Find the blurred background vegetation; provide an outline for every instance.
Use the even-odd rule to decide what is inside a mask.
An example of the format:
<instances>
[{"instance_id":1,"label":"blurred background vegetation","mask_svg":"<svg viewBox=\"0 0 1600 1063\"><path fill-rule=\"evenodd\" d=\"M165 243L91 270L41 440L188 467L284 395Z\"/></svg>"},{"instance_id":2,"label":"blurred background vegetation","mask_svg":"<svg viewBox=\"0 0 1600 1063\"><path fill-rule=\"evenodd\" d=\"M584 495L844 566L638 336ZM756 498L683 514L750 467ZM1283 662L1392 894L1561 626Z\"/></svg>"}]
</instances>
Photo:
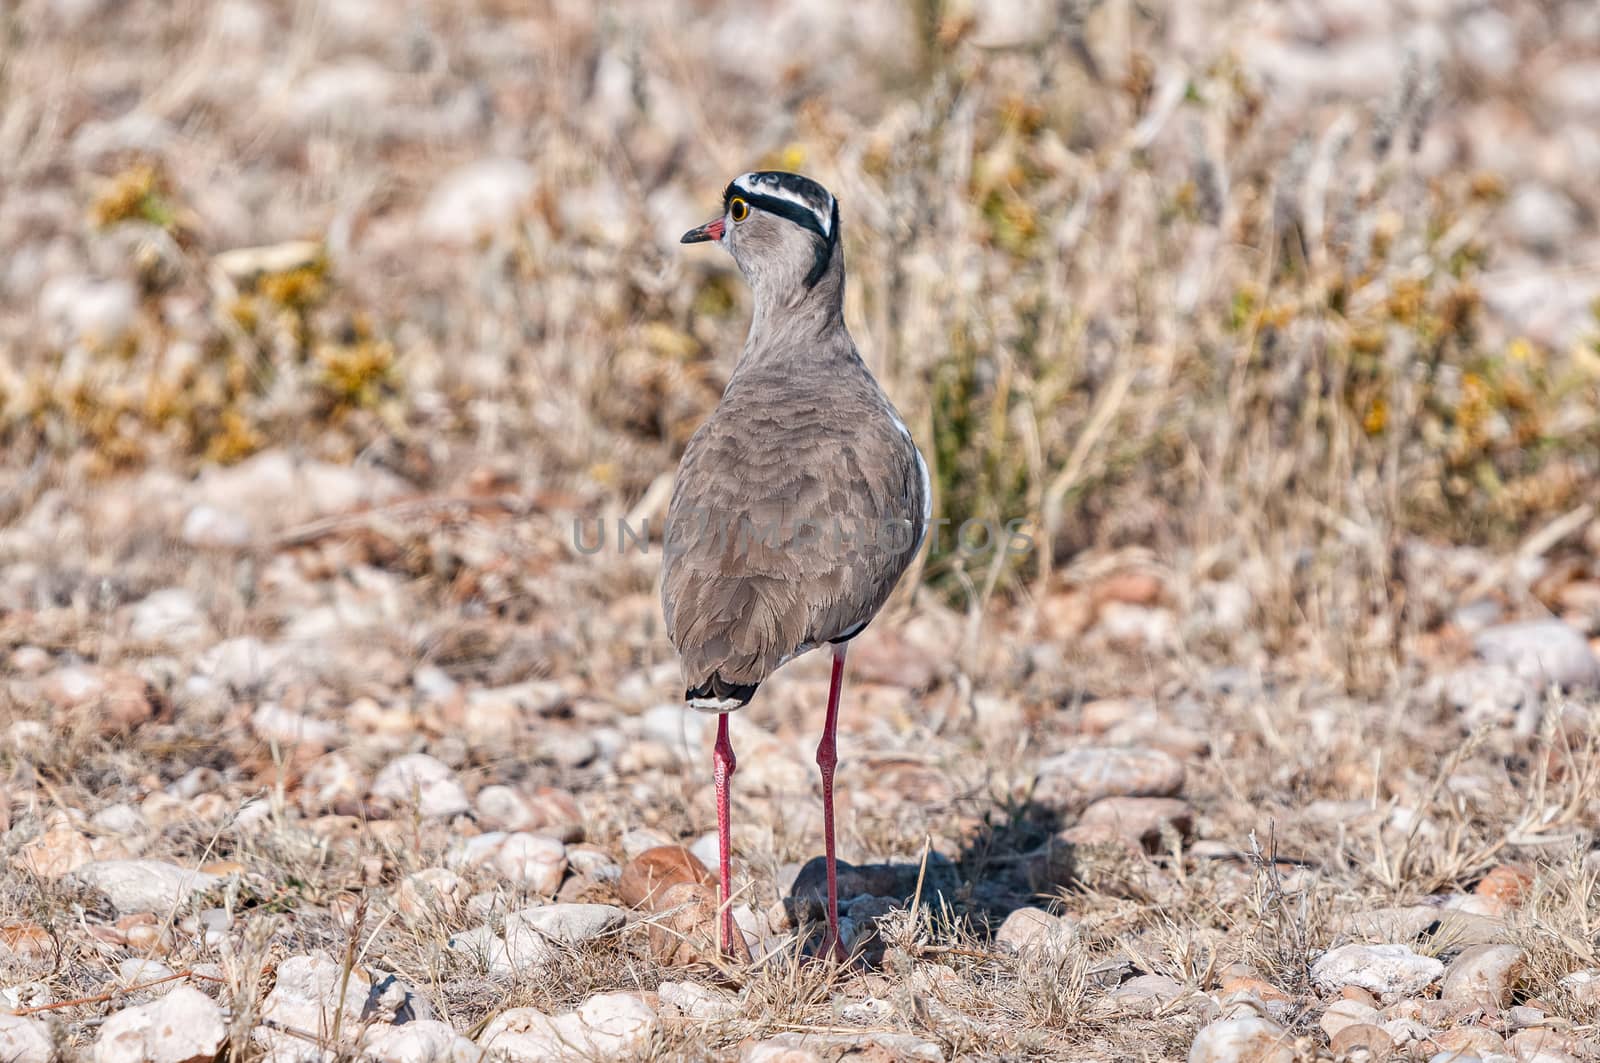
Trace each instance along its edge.
<instances>
[{"instance_id":1,"label":"blurred background vegetation","mask_svg":"<svg viewBox=\"0 0 1600 1063\"><path fill-rule=\"evenodd\" d=\"M383 467L422 492L513 490L549 513L659 512L662 479L718 396L744 335L749 297L725 257L676 245L736 173L761 166L804 170L838 193L844 215L851 328L933 463L941 516L1026 519L1044 548L1013 572L942 553L924 575L953 601L999 594L1036 602L1052 570L1107 550L1142 550L1218 576L1249 570L1267 643L1295 647L1309 625L1345 656L1429 624L1404 544L1419 540L1506 549L1595 501L1600 459L1600 199L1600 11L1590 0L1332 1L934 0L398 3L387 0L28 0L5 7L0 75L0 463L12 494L32 476L81 483L163 468L183 478L275 450Z\"/></svg>"}]
</instances>

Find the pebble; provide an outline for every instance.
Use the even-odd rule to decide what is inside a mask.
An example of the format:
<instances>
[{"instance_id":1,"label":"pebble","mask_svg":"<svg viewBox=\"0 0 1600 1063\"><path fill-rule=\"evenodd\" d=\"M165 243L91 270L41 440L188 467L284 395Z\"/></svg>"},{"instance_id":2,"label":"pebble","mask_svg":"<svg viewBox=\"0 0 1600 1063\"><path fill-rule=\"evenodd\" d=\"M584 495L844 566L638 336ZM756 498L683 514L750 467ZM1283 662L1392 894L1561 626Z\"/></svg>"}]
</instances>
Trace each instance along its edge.
<instances>
[{"instance_id":1,"label":"pebble","mask_svg":"<svg viewBox=\"0 0 1600 1063\"><path fill-rule=\"evenodd\" d=\"M1508 1049L1505 1039L1493 1031L1484 1027L1471 1025L1463 1025L1433 1035L1432 1040L1437 1047L1447 1053L1453 1052L1463 1055L1474 1054L1480 1057L1491 1053L1506 1054Z\"/></svg>"},{"instance_id":2,"label":"pebble","mask_svg":"<svg viewBox=\"0 0 1600 1063\"><path fill-rule=\"evenodd\" d=\"M535 186L535 176L532 168L519 159L482 159L461 167L446 176L431 192L423 208L419 223L424 235L440 241L467 244L508 229L517 222Z\"/></svg>"},{"instance_id":3,"label":"pebble","mask_svg":"<svg viewBox=\"0 0 1600 1063\"><path fill-rule=\"evenodd\" d=\"M1183 984L1168 976L1156 974L1146 974L1136 976L1118 985L1109 992L1105 999L1119 1011L1149 1012L1160 1008L1176 999L1186 991Z\"/></svg>"},{"instance_id":4,"label":"pebble","mask_svg":"<svg viewBox=\"0 0 1600 1063\"><path fill-rule=\"evenodd\" d=\"M1500 904L1502 910L1519 907L1533 885L1533 877L1527 868L1517 865L1502 864L1492 868L1474 888L1475 895L1492 899Z\"/></svg>"},{"instance_id":5,"label":"pebble","mask_svg":"<svg viewBox=\"0 0 1600 1063\"><path fill-rule=\"evenodd\" d=\"M1059 811L1076 810L1109 796L1172 796L1181 790L1185 776L1183 764L1170 754L1152 749L1087 746L1074 749L1046 760L1039 765L1033 799L1045 807Z\"/></svg>"},{"instance_id":6,"label":"pebble","mask_svg":"<svg viewBox=\"0 0 1600 1063\"><path fill-rule=\"evenodd\" d=\"M640 993L617 992L592 995L576 1011L550 1016L532 1008L513 1008L493 1018L478 1039L478 1046L518 1063L545 1063L552 1060L571 1060L624 1057L639 1053L649 1046L658 1024L657 1013Z\"/></svg>"},{"instance_id":7,"label":"pebble","mask_svg":"<svg viewBox=\"0 0 1600 1063\"><path fill-rule=\"evenodd\" d=\"M1193 810L1184 802L1175 798L1114 796L1100 799L1087 807L1079 818L1078 826L1109 828L1130 842L1150 852L1162 851L1169 847L1168 837L1180 841L1192 836L1194 821Z\"/></svg>"},{"instance_id":8,"label":"pebble","mask_svg":"<svg viewBox=\"0 0 1600 1063\"><path fill-rule=\"evenodd\" d=\"M211 998L193 987L180 985L151 1003L123 1009L107 1019L101 1027L93 1049L94 1063L208 1063L216 1057L226 1038L226 1027L219 1007Z\"/></svg>"},{"instance_id":9,"label":"pebble","mask_svg":"<svg viewBox=\"0 0 1600 1063\"><path fill-rule=\"evenodd\" d=\"M238 549L248 546L253 538L253 530L249 520L236 512L202 503L189 508L180 527L180 537L188 545L204 549Z\"/></svg>"},{"instance_id":10,"label":"pebble","mask_svg":"<svg viewBox=\"0 0 1600 1063\"><path fill-rule=\"evenodd\" d=\"M306 954L287 958L278 964L274 987L261 1005L261 1018L301 1031L332 1032L335 1015L339 1015L342 1040L353 1041L361 1030L364 1011L372 989L369 980L357 970L345 972L341 966L322 954ZM271 1051L295 1050L301 1042L289 1035L262 1025L253 1030L253 1037Z\"/></svg>"},{"instance_id":11,"label":"pebble","mask_svg":"<svg viewBox=\"0 0 1600 1063\"><path fill-rule=\"evenodd\" d=\"M11 1063L48 1063L54 1056L49 1029L45 1023L37 1019L11 1014L0 1013L0 1057Z\"/></svg>"},{"instance_id":12,"label":"pebble","mask_svg":"<svg viewBox=\"0 0 1600 1063\"><path fill-rule=\"evenodd\" d=\"M35 924L15 922L8 922L0 926L0 955L7 955L23 959L42 959L53 956L55 949L55 941L49 930Z\"/></svg>"},{"instance_id":13,"label":"pebble","mask_svg":"<svg viewBox=\"0 0 1600 1063\"><path fill-rule=\"evenodd\" d=\"M1260 1016L1243 1016L1218 1020L1202 1028L1193 1041L1187 1058L1189 1063L1295 1063L1294 1039L1276 1021Z\"/></svg>"},{"instance_id":14,"label":"pebble","mask_svg":"<svg viewBox=\"0 0 1600 1063\"><path fill-rule=\"evenodd\" d=\"M105 348L115 344L129 333L135 322L138 306L138 291L131 282L121 279L101 280L81 276L55 278L47 282L39 292L38 308L41 321L53 330L62 345L81 343L92 348Z\"/></svg>"},{"instance_id":15,"label":"pebble","mask_svg":"<svg viewBox=\"0 0 1600 1063\"><path fill-rule=\"evenodd\" d=\"M1540 688L1558 685L1562 690L1592 689L1600 686L1600 663L1582 633L1566 622L1554 618L1496 625L1479 632L1474 643L1478 655L1491 664L1502 664L1511 668L1518 676Z\"/></svg>"},{"instance_id":16,"label":"pebble","mask_svg":"<svg viewBox=\"0 0 1600 1063\"><path fill-rule=\"evenodd\" d=\"M511 831L525 830L535 823L534 811L524 797L510 786L496 784L484 787L478 794L475 803L478 823L492 830Z\"/></svg>"},{"instance_id":17,"label":"pebble","mask_svg":"<svg viewBox=\"0 0 1600 1063\"><path fill-rule=\"evenodd\" d=\"M197 649L210 644L215 638L215 628L194 594L185 588L172 587L156 591L137 602L130 610L129 637L136 642L157 644L176 649Z\"/></svg>"},{"instance_id":18,"label":"pebble","mask_svg":"<svg viewBox=\"0 0 1600 1063\"><path fill-rule=\"evenodd\" d=\"M1577 1063L1584 1049L1572 1038L1562 1032L1547 1028L1536 1028L1518 1032L1509 1038L1508 1047L1514 1054L1519 1063ZM1584 1058L1593 1058L1591 1054Z\"/></svg>"},{"instance_id":19,"label":"pebble","mask_svg":"<svg viewBox=\"0 0 1600 1063\"><path fill-rule=\"evenodd\" d=\"M1369 945L1351 944L1330 950L1312 965L1311 975L1320 985L1335 989L1348 985L1360 986L1382 996L1414 995L1437 981L1444 972L1444 965L1435 958L1419 955L1404 945L1392 944Z\"/></svg>"},{"instance_id":20,"label":"pebble","mask_svg":"<svg viewBox=\"0 0 1600 1063\"><path fill-rule=\"evenodd\" d=\"M80 882L105 894L119 912L166 912L182 906L193 894L208 890L221 883L222 878L202 871L187 869L168 862L135 859L98 861L79 868L72 874Z\"/></svg>"},{"instance_id":21,"label":"pebble","mask_svg":"<svg viewBox=\"0 0 1600 1063\"><path fill-rule=\"evenodd\" d=\"M741 1063L797 1063L814 1059L851 1060L858 1058L864 1061L892 1060L896 1063L941 1063L945 1058L943 1051L937 1044L911 1034L864 1031L860 1033L783 1033L754 1044L744 1050L740 1057Z\"/></svg>"},{"instance_id":22,"label":"pebble","mask_svg":"<svg viewBox=\"0 0 1600 1063\"><path fill-rule=\"evenodd\" d=\"M1600 968L1586 968L1571 973L1561 978L1558 983L1559 987L1568 993L1577 1001L1587 1006L1600 1006Z\"/></svg>"},{"instance_id":23,"label":"pebble","mask_svg":"<svg viewBox=\"0 0 1600 1063\"><path fill-rule=\"evenodd\" d=\"M618 893L623 902L633 908L653 908L655 900L671 886L681 883L700 883L709 885L716 881L703 862L683 846L671 845L653 847L640 853L623 866L618 884Z\"/></svg>"},{"instance_id":24,"label":"pebble","mask_svg":"<svg viewBox=\"0 0 1600 1063\"><path fill-rule=\"evenodd\" d=\"M824 1063L823 1057L807 1048L795 1044L790 1041L774 1039L745 1043L739 1058L740 1063Z\"/></svg>"},{"instance_id":25,"label":"pebble","mask_svg":"<svg viewBox=\"0 0 1600 1063\"><path fill-rule=\"evenodd\" d=\"M413 920L433 917L452 919L459 915L469 893L467 885L460 875L447 868L429 868L407 875L395 890L395 906L402 916Z\"/></svg>"},{"instance_id":26,"label":"pebble","mask_svg":"<svg viewBox=\"0 0 1600 1063\"><path fill-rule=\"evenodd\" d=\"M519 967L535 966L555 961L561 954L560 946L572 946L596 939L620 928L627 922L627 912L613 905L580 903L556 903L548 905L523 909L508 915L505 922L505 939L509 957Z\"/></svg>"},{"instance_id":27,"label":"pebble","mask_svg":"<svg viewBox=\"0 0 1600 1063\"><path fill-rule=\"evenodd\" d=\"M318 750L332 748L342 741L341 729L337 724L313 718L303 712L288 709L272 702L262 702L250 717L251 730L263 740L287 747L304 746Z\"/></svg>"},{"instance_id":28,"label":"pebble","mask_svg":"<svg viewBox=\"0 0 1600 1063\"><path fill-rule=\"evenodd\" d=\"M131 958L119 961L116 966L118 981L124 986L133 986L167 977L174 973L172 969L166 965L153 960L142 958ZM179 984L175 981L161 986L153 987L154 992L166 992Z\"/></svg>"},{"instance_id":29,"label":"pebble","mask_svg":"<svg viewBox=\"0 0 1600 1063\"><path fill-rule=\"evenodd\" d=\"M367 1028L359 1043L362 1056L383 1063L476 1063L482 1055L481 1049L453 1029L449 1024L436 1020L416 1020L399 1025L375 1024Z\"/></svg>"},{"instance_id":30,"label":"pebble","mask_svg":"<svg viewBox=\"0 0 1600 1063\"><path fill-rule=\"evenodd\" d=\"M670 887L658 895L654 907L659 916L649 922L647 941L652 956L663 965L688 965L707 961L718 956L716 943L718 902L715 888L701 883L682 882Z\"/></svg>"},{"instance_id":31,"label":"pebble","mask_svg":"<svg viewBox=\"0 0 1600 1063\"><path fill-rule=\"evenodd\" d=\"M1388 1059L1393 1047L1393 1040L1389 1033L1378 1024L1354 1023L1343 1027L1330 1040L1330 1047L1336 1056L1342 1059L1350 1058L1359 1050L1365 1050L1373 1063Z\"/></svg>"},{"instance_id":32,"label":"pebble","mask_svg":"<svg viewBox=\"0 0 1600 1063\"><path fill-rule=\"evenodd\" d=\"M447 817L467 812L471 806L466 793L453 771L440 760L427 754L414 753L399 757L386 766L373 782L372 795L409 807L414 806L419 814L426 818Z\"/></svg>"},{"instance_id":33,"label":"pebble","mask_svg":"<svg viewBox=\"0 0 1600 1063\"><path fill-rule=\"evenodd\" d=\"M665 981L660 984L657 991L662 1002L676 1009L680 1014L694 1021L718 1021L734 1017L740 1011L738 1001L728 993L693 982L681 981Z\"/></svg>"},{"instance_id":34,"label":"pebble","mask_svg":"<svg viewBox=\"0 0 1600 1063\"><path fill-rule=\"evenodd\" d=\"M1380 1025L1384 1017L1375 1007L1359 1001L1347 999L1341 999L1333 1002L1326 1008L1318 1022L1319 1027L1331 1038L1337 1037L1340 1031L1347 1027L1359 1025Z\"/></svg>"},{"instance_id":35,"label":"pebble","mask_svg":"<svg viewBox=\"0 0 1600 1063\"><path fill-rule=\"evenodd\" d=\"M68 826L57 826L22 845L12 860L13 867L49 880L60 878L92 862L95 856L89 837Z\"/></svg>"},{"instance_id":36,"label":"pebble","mask_svg":"<svg viewBox=\"0 0 1600 1063\"><path fill-rule=\"evenodd\" d=\"M47 701L64 712L79 712L87 715L97 732L103 735L115 735L130 731L152 719L157 707L144 680L133 673L87 666L65 666L43 676L40 690Z\"/></svg>"},{"instance_id":37,"label":"pebble","mask_svg":"<svg viewBox=\"0 0 1600 1063\"><path fill-rule=\"evenodd\" d=\"M565 847L560 841L540 835L517 832L506 835L495 849L492 860L492 867L508 882L525 887L535 893L552 896L558 891L567 869Z\"/></svg>"},{"instance_id":38,"label":"pebble","mask_svg":"<svg viewBox=\"0 0 1600 1063\"><path fill-rule=\"evenodd\" d=\"M1440 991L1440 999L1472 1003L1485 1008L1498 1010L1509 1005L1516 985L1526 967L1526 958L1522 949L1513 945L1480 944L1467 946L1450 964L1444 976Z\"/></svg>"},{"instance_id":39,"label":"pebble","mask_svg":"<svg viewBox=\"0 0 1600 1063\"><path fill-rule=\"evenodd\" d=\"M1071 923L1040 908L1023 907L1009 913L994 936L996 945L1017 952L1033 949L1054 949L1066 946L1075 938L1075 928Z\"/></svg>"}]
</instances>

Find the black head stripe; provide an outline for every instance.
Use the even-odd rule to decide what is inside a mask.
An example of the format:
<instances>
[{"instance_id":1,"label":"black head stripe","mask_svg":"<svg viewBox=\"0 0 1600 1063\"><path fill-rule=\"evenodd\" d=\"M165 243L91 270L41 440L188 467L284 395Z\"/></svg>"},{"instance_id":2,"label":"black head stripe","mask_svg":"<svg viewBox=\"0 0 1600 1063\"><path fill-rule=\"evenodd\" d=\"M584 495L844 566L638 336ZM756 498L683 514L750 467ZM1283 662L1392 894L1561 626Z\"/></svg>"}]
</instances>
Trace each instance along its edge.
<instances>
[{"instance_id":1,"label":"black head stripe","mask_svg":"<svg viewBox=\"0 0 1600 1063\"><path fill-rule=\"evenodd\" d=\"M757 171L737 178L727 186L724 196L724 210L735 196L743 198L753 207L785 219L811 232L817 237L814 264L805 281L807 287L814 286L826 270L838 239L839 221L837 199L818 183L801 175L778 171Z\"/></svg>"}]
</instances>

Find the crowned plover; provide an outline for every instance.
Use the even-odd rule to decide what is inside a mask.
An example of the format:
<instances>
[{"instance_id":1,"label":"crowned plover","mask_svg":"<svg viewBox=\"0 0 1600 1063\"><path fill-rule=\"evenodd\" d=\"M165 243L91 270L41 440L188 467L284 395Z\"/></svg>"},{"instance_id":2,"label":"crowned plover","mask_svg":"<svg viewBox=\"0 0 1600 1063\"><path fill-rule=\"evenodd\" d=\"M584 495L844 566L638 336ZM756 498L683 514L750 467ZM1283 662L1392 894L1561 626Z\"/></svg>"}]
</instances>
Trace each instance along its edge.
<instances>
[{"instance_id":1,"label":"crowned plover","mask_svg":"<svg viewBox=\"0 0 1600 1063\"><path fill-rule=\"evenodd\" d=\"M822 778L827 885L827 927L820 954L840 956L833 797L839 703L847 646L882 607L922 544L931 514L929 471L905 424L858 353L842 317L845 276L837 200L820 184L794 173L752 171L728 184L719 217L684 234L682 243L715 242L730 252L754 293L754 312L748 336L717 409L691 438L680 464L669 510L661 591L667 631L681 658L690 707L720 715L713 757L719 838L720 942L725 952L734 944L730 889L729 781L735 770L727 715L747 704L763 681L794 656L827 644L832 650L831 684L817 759Z\"/></svg>"}]
</instances>

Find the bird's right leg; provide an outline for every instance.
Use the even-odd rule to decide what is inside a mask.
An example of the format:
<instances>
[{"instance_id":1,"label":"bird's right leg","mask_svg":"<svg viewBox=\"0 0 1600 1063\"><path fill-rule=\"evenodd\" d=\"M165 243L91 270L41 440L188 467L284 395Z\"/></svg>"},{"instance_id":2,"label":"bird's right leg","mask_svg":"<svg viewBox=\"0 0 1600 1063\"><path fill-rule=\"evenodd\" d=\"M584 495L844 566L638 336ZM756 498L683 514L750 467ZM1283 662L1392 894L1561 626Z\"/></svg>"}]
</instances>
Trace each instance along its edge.
<instances>
[{"instance_id":1,"label":"bird's right leg","mask_svg":"<svg viewBox=\"0 0 1600 1063\"><path fill-rule=\"evenodd\" d=\"M839 933L839 924L834 817L834 776L837 763L836 737L839 703L842 686L847 642L834 645L829 697L823 733L816 757L822 776L825 853L827 924L824 938L818 954L829 958L843 960L844 953Z\"/></svg>"},{"instance_id":2,"label":"bird's right leg","mask_svg":"<svg viewBox=\"0 0 1600 1063\"><path fill-rule=\"evenodd\" d=\"M729 735L729 713L721 713L718 718L718 733L713 753L718 829L719 859L719 949L726 955L734 955L734 923L731 905L731 826L729 782L736 769L736 762Z\"/></svg>"}]
</instances>

